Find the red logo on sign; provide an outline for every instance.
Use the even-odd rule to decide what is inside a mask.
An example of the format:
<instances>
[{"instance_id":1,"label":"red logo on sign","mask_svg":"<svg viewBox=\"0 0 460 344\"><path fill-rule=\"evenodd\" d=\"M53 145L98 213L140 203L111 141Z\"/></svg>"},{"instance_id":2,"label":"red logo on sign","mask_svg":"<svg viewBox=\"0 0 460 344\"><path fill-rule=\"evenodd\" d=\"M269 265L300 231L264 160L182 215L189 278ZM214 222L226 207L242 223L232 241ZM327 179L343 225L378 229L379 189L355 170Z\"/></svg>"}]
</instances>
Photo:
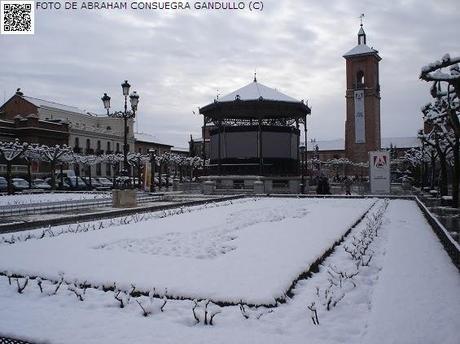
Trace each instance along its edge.
<instances>
[{"instance_id":1,"label":"red logo on sign","mask_svg":"<svg viewBox=\"0 0 460 344\"><path fill-rule=\"evenodd\" d=\"M381 156L374 156L374 166L377 168L384 168L387 164L387 156L383 155Z\"/></svg>"}]
</instances>

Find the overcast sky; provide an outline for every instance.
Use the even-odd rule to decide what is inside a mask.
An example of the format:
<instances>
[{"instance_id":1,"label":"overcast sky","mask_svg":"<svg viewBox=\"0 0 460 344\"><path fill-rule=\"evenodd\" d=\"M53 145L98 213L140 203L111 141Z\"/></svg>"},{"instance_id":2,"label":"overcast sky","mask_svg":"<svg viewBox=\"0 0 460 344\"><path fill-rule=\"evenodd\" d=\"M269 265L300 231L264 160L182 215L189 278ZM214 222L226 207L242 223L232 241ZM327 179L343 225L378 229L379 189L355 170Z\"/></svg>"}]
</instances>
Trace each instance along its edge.
<instances>
[{"instance_id":1,"label":"overcast sky","mask_svg":"<svg viewBox=\"0 0 460 344\"><path fill-rule=\"evenodd\" d=\"M265 0L263 12L211 11L63 11L37 10L35 36L0 36L0 89L2 98L8 99L19 86L25 94L70 105L98 113L104 112L100 97L106 91L112 98L113 109L118 110L122 107L121 82L126 78L141 96L137 122L138 130L155 135L163 142L186 148L190 133L199 138L202 118L191 112L213 101L217 93L224 95L251 82L256 68L258 81L298 99L308 99L313 108L309 123L309 138L324 139L342 138L344 134L345 104L345 61L341 55L356 45L360 13L365 13L364 25L368 44L378 50L382 59L380 66L382 136L414 136L421 125L420 107L429 100L428 85L418 79L421 66L440 58L447 52L460 56L458 28L459 0L345 1Z\"/></svg>"}]
</instances>

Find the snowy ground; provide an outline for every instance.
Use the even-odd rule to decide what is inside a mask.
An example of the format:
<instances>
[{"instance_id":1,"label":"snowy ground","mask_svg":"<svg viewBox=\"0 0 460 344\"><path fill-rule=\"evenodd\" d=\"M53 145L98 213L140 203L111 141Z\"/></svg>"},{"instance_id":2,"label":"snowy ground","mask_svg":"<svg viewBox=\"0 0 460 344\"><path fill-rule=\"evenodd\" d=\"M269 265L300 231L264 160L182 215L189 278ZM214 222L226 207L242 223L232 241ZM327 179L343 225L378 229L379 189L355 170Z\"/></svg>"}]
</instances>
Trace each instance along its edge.
<instances>
[{"instance_id":1,"label":"snowy ground","mask_svg":"<svg viewBox=\"0 0 460 344\"><path fill-rule=\"evenodd\" d=\"M124 343L128 342L197 343L209 342L224 343L454 343L459 343L460 275L413 201L396 200L390 202L385 212L385 202L379 200L364 219L321 265L319 271L306 279L300 280L287 302L274 308L238 306L222 307L211 304L209 311L215 313L214 326L203 326L203 307L195 309L200 321L197 325L192 312L194 302L190 300L169 300L161 313L162 300L145 296L130 300L123 309L114 298L114 293L89 288L79 301L69 285L63 285L55 295L50 295L56 287L44 280L42 294L32 279L21 295L17 291L16 279L0 278L0 334L40 341L56 343ZM324 237L340 236L343 232L324 229L333 227L334 217L345 228L370 205L351 200L294 200L280 200L284 212L271 212L269 204L259 203L271 200L260 200L256 202L235 202L233 206L213 208L152 221L151 230L160 235L155 242L143 241L125 242L125 238L144 239L146 229L140 230L129 226L77 234L65 234L52 239L31 240L21 244L0 245L2 270L6 265L12 271L44 267L39 264L34 266L31 257L38 261L50 253L38 250L55 248L37 246L39 242L65 242L71 236L79 247L87 234L99 234L112 244L111 248L93 249L100 254L117 251L124 255L148 247L142 255L147 260L131 269L150 275L152 270L145 268L152 256L152 247L162 247L154 256L180 252L179 256L166 256L171 262L178 259L191 266L188 262L216 261L244 249L245 243L272 248L264 251L266 260L275 265L287 255L291 260L285 262L284 269L290 269L299 262L294 252L300 247L309 253L302 256L307 265L312 258L312 251ZM216 236L203 235L195 242L185 230L170 242L161 232L165 222L180 218L193 228L190 216L201 215L201 228L209 231L213 224L226 224L216 230L232 228L228 233L238 237L235 248L226 252L203 250L202 243L215 243ZM87 249L82 255L72 256L73 252L61 252L61 258L69 271L77 270L80 260L86 260ZM250 268L252 259L258 258L249 250L239 261L241 271ZM303 222L302 230L308 232L317 227L323 229L312 236L304 236L301 229L291 233L287 225L294 225ZM236 287L244 291L248 280L230 272L227 281L237 280ZM366 243L366 254L358 261L349 254L357 246L361 248ZM255 288L262 296L267 289L274 290L272 285L261 282ZM270 232L272 226L277 227L279 247L270 247L274 238ZM313 324L311 311L307 309L313 302L320 325ZM97 261L86 269L104 271L109 265L100 267ZM153 313L143 318L138 302ZM211 279L205 291L212 291L217 282ZM322 210L322 217L315 217L315 207ZM252 233L258 233L257 242L251 241ZM285 242L282 234L297 240ZM271 270L266 269L266 280L270 280ZM263 222L268 214L272 214L271 221ZM15 256L14 260L7 257L5 252ZM203 219L203 214L209 215L209 220ZM198 251L186 251L199 246ZM112 233L119 237L112 241ZM126 236L115 234L126 231Z\"/></svg>"},{"instance_id":2,"label":"snowy ground","mask_svg":"<svg viewBox=\"0 0 460 344\"><path fill-rule=\"evenodd\" d=\"M102 192L94 193L89 192L87 193L52 193L30 194L4 195L0 196L0 206L11 205L27 204L36 203L57 202L62 201L71 201L88 199L92 199L110 198L112 193L108 192L100 193Z\"/></svg>"},{"instance_id":3,"label":"snowy ground","mask_svg":"<svg viewBox=\"0 0 460 344\"><path fill-rule=\"evenodd\" d=\"M304 271L340 238L369 208L376 201L371 199L361 199L354 202L338 199L292 199L265 199L236 201L231 205L202 210L164 218L158 218L122 226L110 231L109 235L103 230L76 234L70 233L58 237L33 240L5 247L0 250L0 271L10 271L18 274L58 280L60 273L64 273L66 279L84 281L96 286L115 284L124 290L128 290L133 283L137 289L147 293L154 286L159 293L167 290L170 296L191 298L207 298L217 301L237 303L241 300L253 304L274 304L276 299L282 298L294 279ZM324 216L325 206L335 216ZM40 252L40 260L35 256L32 252Z\"/></svg>"}]
</instances>

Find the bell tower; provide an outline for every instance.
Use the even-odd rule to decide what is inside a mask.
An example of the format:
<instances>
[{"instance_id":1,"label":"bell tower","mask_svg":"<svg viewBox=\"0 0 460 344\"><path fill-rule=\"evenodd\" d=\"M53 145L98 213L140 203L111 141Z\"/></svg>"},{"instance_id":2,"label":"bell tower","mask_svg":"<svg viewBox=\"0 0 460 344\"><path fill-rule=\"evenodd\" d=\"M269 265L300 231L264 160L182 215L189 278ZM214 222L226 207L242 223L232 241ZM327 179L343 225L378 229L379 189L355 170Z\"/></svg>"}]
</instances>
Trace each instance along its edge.
<instances>
[{"instance_id":1,"label":"bell tower","mask_svg":"<svg viewBox=\"0 0 460 344\"><path fill-rule=\"evenodd\" d=\"M346 111L345 134L345 154L347 158L353 161L362 162L368 161L368 151L380 150L381 141L380 118L380 96L379 73L379 62L381 58L376 50L366 45L366 34L361 23L358 35L358 44L352 49L342 56L346 59Z\"/></svg>"}]
</instances>

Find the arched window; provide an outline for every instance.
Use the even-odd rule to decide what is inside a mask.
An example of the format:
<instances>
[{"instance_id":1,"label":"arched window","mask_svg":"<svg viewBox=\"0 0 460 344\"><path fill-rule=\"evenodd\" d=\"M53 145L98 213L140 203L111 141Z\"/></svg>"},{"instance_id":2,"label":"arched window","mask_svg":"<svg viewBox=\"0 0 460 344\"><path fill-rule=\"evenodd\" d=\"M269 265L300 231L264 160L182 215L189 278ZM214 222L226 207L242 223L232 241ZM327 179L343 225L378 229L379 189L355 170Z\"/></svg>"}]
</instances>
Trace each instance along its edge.
<instances>
[{"instance_id":1,"label":"arched window","mask_svg":"<svg viewBox=\"0 0 460 344\"><path fill-rule=\"evenodd\" d=\"M364 88L365 84L364 72L362 71L358 71L356 77L356 87L359 88Z\"/></svg>"}]
</instances>

